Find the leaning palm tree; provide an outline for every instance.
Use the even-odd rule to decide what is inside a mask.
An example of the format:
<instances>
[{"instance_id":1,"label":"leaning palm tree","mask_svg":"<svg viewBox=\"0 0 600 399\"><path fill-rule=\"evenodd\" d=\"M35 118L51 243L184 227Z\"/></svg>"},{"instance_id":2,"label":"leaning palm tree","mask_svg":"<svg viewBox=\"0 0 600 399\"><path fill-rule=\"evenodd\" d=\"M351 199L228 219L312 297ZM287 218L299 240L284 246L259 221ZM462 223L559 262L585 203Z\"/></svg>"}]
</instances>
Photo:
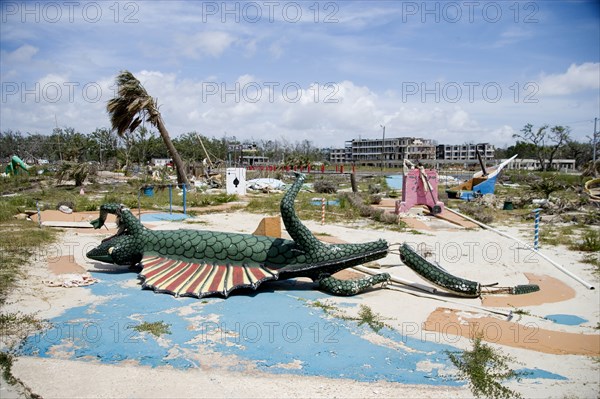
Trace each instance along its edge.
<instances>
[{"instance_id":1,"label":"leaning palm tree","mask_svg":"<svg viewBox=\"0 0 600 399\"><path fill-rule=\"evenodd\" d=\"M85 162L80 163L76 162L62 162L60 169L56 173L56 177L59 185L64 180L75 180L75 186L78 187L82 186L90 171L89 167L89 163Z\"/></svg>"},{"instance_id":2,"label":"leaning palm tree","mask_svg":"<svg viewBox=\"0 0 600 399\"><path fill-rule=\"evenodd\" d=\"M144 119L157 128L172 158L176 168L178 181L179 184L185 184L189 186L189 181L186 174L183 162L171 140L160 113L155 99L150 96L140 82L133 74L126 70L124 70L117 76L116 81L118 88L117 95L112 99L108 101L107 108L110 118L113 130L116 130L119 136L123 136L127 130L132 132L141 124Z\"/></svg>"}]
</instances>

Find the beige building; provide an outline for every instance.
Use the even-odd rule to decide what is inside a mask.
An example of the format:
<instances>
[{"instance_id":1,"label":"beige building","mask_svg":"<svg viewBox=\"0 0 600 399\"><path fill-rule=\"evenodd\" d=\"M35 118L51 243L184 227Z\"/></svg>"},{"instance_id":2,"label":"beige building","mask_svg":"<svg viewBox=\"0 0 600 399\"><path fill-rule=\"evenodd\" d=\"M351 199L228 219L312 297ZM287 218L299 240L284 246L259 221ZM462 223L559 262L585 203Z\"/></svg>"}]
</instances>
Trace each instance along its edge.
<instances>
[{"instance_id":1,"label":"beige building","mask_svg":"<svg viewBox=\"0 0 600 399\"><path fill-rule=\"evenodd\" d=\"M536 159L522 159L516 158L510 163L506 167L506 169L533 170L540 170L540 162ZM576 163L575 159L553 159L552 164L552 169L557 170L563 172L576 172Z\"/></svg>"},{"instance_id":2,"label":"beige building","mask_svg":"<svg viewBox=\"0 0 600 399\"><path fill-rule=\"evenodd\" d=\"M436 150L436 144L433 140L413 137L402 137L398 138L372 139L356 139L346 142L344 149L331 149L330 156L331 163L354 163L361 166L373 166L380 167L382 166L391 168L396 167L402 167L404 159L408 159L414 161L422 161L435 160Z\"/></svg>"},{"instance_id":3,"label":"beige building","mask_svg":"<svg viewBox=\"0 0 600 399\"><path fill-rule=\"evenodd\" d=\"M479 143L475 144L472 143L468 144L456 145L440 144L437 146L436 157L438 160L459 161L477 160L476 149L478 150L481 156L484 161L492 161L495 157L495 146L488 143Z\"/></svg>"}]
</instances>

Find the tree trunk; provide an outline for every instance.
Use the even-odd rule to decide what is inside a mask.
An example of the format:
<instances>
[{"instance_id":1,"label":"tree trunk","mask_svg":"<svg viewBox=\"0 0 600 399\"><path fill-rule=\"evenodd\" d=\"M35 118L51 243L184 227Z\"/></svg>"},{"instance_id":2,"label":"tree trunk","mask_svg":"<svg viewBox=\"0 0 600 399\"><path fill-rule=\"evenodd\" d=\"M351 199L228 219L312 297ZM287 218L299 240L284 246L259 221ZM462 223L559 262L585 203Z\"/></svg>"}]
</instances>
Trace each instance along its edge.
<instances>
[{"instance_id":1,"label":"tree trunk","mask_svg":"<svg viewBox=\"0 0 600 399\"><path fill-rule=\"evenodd\" d=\"M167 148L169 153L173 159L176 168L178 183L181 184L185 184L189 189L190 184L186 174L185 167L182 160L173 144L171 140L168 132L164 125L161 115L159 115L157 119L157 127L162 138Z\"/></svg>"},{"instance_id":2,"label":"tree trunk","mask_svg":"<svg viewBox=\"0 0 600 399\"><path fill-rule=\"evenodd\" d=\"M546 160L544 156L540 153L539 152L537 156L539 163L540 161L540 171L546 171Z\"/></svg>"},{"instance_id":3,"label":"tree trunk","mask_svg":"<svg viewBox=\"0 0 600 399\"><path fill-rule=\"evenodd\" d=\"M356 182L356 177L354 172L350 174L350 176L352 191L354 193L358 193L358 188Z\"/></svg>"}]
</instances>

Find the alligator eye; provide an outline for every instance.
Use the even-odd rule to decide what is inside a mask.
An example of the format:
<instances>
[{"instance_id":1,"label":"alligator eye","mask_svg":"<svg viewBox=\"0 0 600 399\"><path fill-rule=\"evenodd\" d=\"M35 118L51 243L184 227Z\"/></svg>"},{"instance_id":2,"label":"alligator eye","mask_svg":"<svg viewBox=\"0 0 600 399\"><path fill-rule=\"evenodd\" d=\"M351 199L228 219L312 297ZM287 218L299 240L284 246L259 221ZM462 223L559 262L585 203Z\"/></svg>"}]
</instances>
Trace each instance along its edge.
<instances>
[{"instance_id":1,"label":"alligator eye","mask_svg":"<svg viewBox=\"0 0 600 399\"><path fill-rule=\"evenodd\" d=\"M108 250L108 254L112 255L112 253L114 249L114 247L110 247Z\"/></svg>"}]
</instances>

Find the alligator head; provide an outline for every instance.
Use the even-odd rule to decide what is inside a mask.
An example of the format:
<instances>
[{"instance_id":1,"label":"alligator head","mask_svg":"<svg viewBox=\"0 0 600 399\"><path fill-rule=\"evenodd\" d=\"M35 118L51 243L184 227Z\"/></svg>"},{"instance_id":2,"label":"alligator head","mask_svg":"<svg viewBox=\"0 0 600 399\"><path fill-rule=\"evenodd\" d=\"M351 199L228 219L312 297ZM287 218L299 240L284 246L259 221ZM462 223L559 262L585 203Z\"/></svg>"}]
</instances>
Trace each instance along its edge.
<instances>
[{"instance_id":1,"label":"alligator head","mask_svg":"<svg viewBox=\"0 0 600 399\"><path fill-rule=\"evenodd\" d=\"M125 264L134 265L142 259L143 251L143 240L141 236L144 228L141 224L128 210L123 204L104 204L100 210L100 218L91 222L95 229L102 227L106 219L107 213L113 213L117 215L117 222L118 230L116 234L103 240L99 246L89 251L86 256L91 259L103 262L123 265Z\"/></svg>"}]
</instances>

